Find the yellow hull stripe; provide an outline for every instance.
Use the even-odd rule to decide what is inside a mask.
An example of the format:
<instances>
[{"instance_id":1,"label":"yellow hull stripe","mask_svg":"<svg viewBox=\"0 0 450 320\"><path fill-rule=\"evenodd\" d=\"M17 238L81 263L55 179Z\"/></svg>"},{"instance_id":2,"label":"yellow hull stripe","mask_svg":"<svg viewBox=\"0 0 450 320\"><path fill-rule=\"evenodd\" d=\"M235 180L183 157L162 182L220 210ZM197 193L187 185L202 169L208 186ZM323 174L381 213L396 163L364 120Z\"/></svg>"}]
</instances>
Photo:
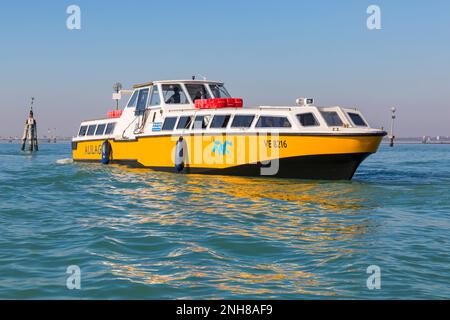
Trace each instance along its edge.
<instances>
[{"instance_id":1,"label":"yellow hull stripe","mask_svg":"<svg viewBox=\"0 0 450 320\"><path fill-rule=\"evenodd\" d=\"M254 163L272 159L317 155L368 153L376 152L383 137L375 135L347 136L337 136L275 135L270 136L262 135L185 135L184 139L186 148L185 163L191 167L221 169L243 164ZM147 167L174 167L175 146L179 136L148 136L133 140L124 141L110 140L112 150L112 160L133 160ZM100 160L102 156L101 147L104 140L78 141L72 155L74 160Z\"/></svg>"}]
</instances>

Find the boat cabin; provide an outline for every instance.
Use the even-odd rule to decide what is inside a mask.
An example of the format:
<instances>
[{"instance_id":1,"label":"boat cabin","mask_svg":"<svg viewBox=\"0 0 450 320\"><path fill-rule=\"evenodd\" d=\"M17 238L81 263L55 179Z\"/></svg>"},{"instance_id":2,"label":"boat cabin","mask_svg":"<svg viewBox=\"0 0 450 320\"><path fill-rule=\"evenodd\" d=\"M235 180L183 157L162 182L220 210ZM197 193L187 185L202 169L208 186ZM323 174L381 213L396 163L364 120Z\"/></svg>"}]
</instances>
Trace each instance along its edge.
<instances>
[{"instance_id":1,"label":"boat cabin","mask_svg":"<svg viewBox=\"0 0 450 320\"><path fill-rule=\"evenodd\" d=\"M289 106L273 106L243 107L243 100L230 95L222 82L203 80L171 80L169 81L156 81L135 85L127 104L124 109L109 112L106 119L84 121L81 125L76 140L86 140L112 138L119 140L129 140L140 136L165 134L170 135L193 133L219 133L275 131L282 131L288 133L321 133L338 132L347 133L376 130L371 128L359 110L339 107L318 107L313 104L313 99L297 99L297 105Z\"/></svg>"}]
</instances>

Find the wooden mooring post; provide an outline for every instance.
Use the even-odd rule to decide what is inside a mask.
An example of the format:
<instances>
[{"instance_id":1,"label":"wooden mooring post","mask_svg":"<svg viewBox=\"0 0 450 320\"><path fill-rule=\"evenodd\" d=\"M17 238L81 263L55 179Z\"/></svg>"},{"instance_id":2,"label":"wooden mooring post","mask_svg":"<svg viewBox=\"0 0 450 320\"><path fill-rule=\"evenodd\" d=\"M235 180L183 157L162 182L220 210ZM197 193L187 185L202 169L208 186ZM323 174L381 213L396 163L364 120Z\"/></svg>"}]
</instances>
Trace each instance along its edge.
<instances>
[{"instance_id":1,"label":"wooden mooring post","mask_svg":"<svg viewBox=\"0 0 450 320\"><path fill-rule=\"evenodd\" d=\"M24 131L22 139L22 143L21 150L25 152L26 145L28 139L29 147L29 152L38 151L37 125L37 123L33 115L33 108L34 98L35 97L31 98L31 106L30 110L29 115L25 123Z\"/></svg>"}]
</instances>

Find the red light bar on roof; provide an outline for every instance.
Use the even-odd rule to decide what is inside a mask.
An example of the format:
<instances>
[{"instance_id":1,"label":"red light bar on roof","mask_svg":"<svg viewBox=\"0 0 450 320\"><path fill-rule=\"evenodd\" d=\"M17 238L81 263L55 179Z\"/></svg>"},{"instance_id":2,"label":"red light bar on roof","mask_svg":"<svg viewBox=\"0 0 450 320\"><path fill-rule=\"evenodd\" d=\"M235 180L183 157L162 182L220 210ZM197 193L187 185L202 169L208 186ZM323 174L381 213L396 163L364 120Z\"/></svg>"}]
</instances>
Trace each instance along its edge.
<instances>
[{"instance_id":1,"label":"red light bar on roof","mask_svg":"<svg viewBox=\"0 0 450 320\"><path fill-rule=\"evenodd\" d=\"M195 100L195 108L200 109L208 109L229 108L242 108L243 106L243 99L237 98L213 98L211 99L199 99Z\"/></svg>"}]
</instances>

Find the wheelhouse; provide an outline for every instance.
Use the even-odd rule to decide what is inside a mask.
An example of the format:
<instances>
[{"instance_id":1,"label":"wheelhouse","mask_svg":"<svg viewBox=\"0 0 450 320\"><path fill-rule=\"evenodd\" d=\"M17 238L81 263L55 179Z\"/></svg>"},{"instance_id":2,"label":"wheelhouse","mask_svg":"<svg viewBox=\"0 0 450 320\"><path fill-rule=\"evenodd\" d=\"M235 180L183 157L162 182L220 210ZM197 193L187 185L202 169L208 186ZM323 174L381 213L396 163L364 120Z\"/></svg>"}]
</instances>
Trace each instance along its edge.
<instances>
[{"instance_id":1,"label":"wheelhouse","mask_svg":"<svg viewBox=\"0 0 450 320\"><path fill-rule=\"evenodd\" d=\"M219 82L201 81L196 80L188 81L157 81L134 86L134 91L127 104L127 108L135 108L139 110L145 109L145 106L150 107L159 106L163 108L180 109L188 108L194 106L196 100L200 99L223 98L232 98L223 84Z\"/></svg>"}]
</instances>

